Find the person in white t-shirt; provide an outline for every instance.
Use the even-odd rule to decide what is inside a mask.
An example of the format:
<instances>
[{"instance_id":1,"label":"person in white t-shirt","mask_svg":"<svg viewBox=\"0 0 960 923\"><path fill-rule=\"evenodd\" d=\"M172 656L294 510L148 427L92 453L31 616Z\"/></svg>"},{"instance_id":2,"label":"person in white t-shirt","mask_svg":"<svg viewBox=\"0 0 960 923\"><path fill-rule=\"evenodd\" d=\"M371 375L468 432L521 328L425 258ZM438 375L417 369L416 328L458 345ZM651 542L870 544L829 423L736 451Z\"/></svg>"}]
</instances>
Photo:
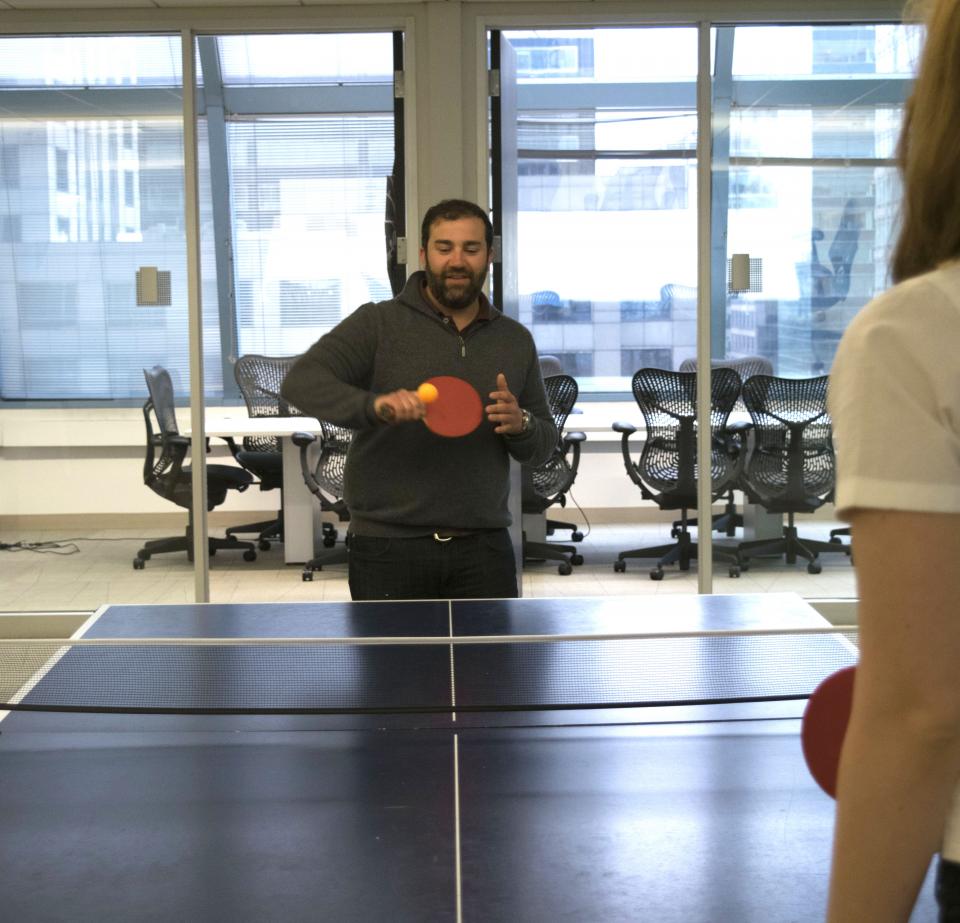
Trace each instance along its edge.
<instances>
[{"instance_id":1,"label":"person in white t-shirt","mask_svg":"<svg viewBox=\"0 0 960 923\"><path fill-rule=\"evenodd\" d=\"M898 155L903 181L902 221L891 265L894 288L874 300L855 318L844 335L831 374L829 399L837 450L837 507L851 525L859 594L860 656L852 712L840 765L828 922L835 923L907 921L933 856L942 845L938 887L942 922L960 919L960 839L947 821L960 774L960 0L934 0L929 7L925 45L914 89L906 108Z\"/></svg>"}]
</instances>

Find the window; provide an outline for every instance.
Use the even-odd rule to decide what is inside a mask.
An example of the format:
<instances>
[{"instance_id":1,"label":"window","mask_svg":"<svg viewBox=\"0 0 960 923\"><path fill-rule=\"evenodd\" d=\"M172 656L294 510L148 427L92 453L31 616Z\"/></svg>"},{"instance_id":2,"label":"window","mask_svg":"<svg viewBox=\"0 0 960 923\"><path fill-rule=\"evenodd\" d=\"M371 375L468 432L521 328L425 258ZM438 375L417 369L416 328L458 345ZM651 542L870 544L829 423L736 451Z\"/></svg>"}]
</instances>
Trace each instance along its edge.
<instances>
[{"instance_id":1,"label":"window","mask_svg":"<svg viewBox=\"0 0 960 923\"><path fill-rule=\"evenodd\" d=\"M35 87L70 87L57 104L69 110L54 117L40 111L17 118L0 116L0 241L10 269L0 277L0 330L22 330L28 335L0 337L0 400L63 399L143 399L143 368L162 363L180 383L189 381L183 145L179 98L181 53L178 36L125 36L0 39L0 111L22 112ZM299 353L362 302L390 297L384 230L386 183L394 168L393 36L389 33L340 34L201 37L197 60L215 61L231 105L227 121L198 121L202 302L207 397L224 395L224 352ZM171 305L138 308L133 292L138 267L155 266L171 274ZM227 158L211 164L209 132L218 131L216 150L226 148ZM230 210L213 209L220 189ZM223 330L236 332L234 341L220 345ZM2 108L4 95L17 104Z\"/></svg>"},{"instance_id":2,"label":"window","mask_svg":"<svg viewBox=\"0 0 960 923\"><path fill-rule=\"evenodd\" d=\"M622 374L626 377L631 378L635 372L642 368L650 368L673 369L674 365L672 350L663 348L640 348L621 351L622 365Z\"/></svg>"},{"instance_id":3,"label":"window","mask_svg":"<svg viewBox=\"0 0 960 923\"><path fill-rule=\"evenodd\" d=\"M579 379L593 374L593 353L589 351L566 351L561 350L550 353L560 361L563 372Z\"/></svg>"},{"instance_id":4,"label":"window","mask_svg":"<svg viewBox=\"0 0 960 923\"><path fill-rule=\"evenodd\" d=\"M384 235L385 182L393 166L393 115L386 113L354 116L318 116L306 118L260 118L227 124L236 280L250 295L250 324L238 323L239 351L281 355L299 353L357 307L390 291L386 270Z\"/></svg>"},{"instance_id":5,"label":"window","mask_svg":"<svg viewBox=\"0 0 960 923\"><path fill-rule=\"evenodd\" d=\"M560 77L592 77L594 73L593 52L593 38L579 38L571 36L554 38L544 37L518 37L512 42L517 58L517 69L529 77L549 78Z\"/></svg>"},{"instance_id":6,"label":"window","mask_svg":"<svg viewBox=\"0 0 960 923\"><path fill-rule=\"evenodd\" d=\"M279 281L279 301L281 322L284 327L309 326L333 327L341 318L341 296L339 280L331 279L325 284L307 284L285 281Z\"/></svg>"},{"instance_id":7,"label":"window","mask_svg":"<svg viewBox=\"0 0 960 923\"><path fill-rule=\"evenodd\" d=\"M696 108L697 34L693 27L634 29L543 30L505 33L516 53L518 109L518 227L520 319L531 328L541 353L590 355L590 361L578 360L580 393L629 390L623 370L637 349L660 349L679 354L695 350L695 314L674 313L673 302L662 293L670 286L696 285Z\"/></svg>"},{"instance_id":8,"label":"window","mask_svg":"<svg viewBox=\"0 0 960 923\"><path fill-rule=\"evenodd\" d=\"M55 148L55 167L56 187L57 191L66 192L70 190L68 163L68 152L60 148Z\"/></svg>"},{"instance_id":9,"label":"window","mask_svg":"<svg viewBox=\"0 0 960 923\"><path fill-rule=\"evenodd\" d=\"M17 215L0 215L0 243L13 243L21 240L21 216Z\"/></svg>"},{"instance_id":10,"label":"window","mask_svg":"<svg viewBox=\"0 0 960 923\"><path fill-rule=\"evenodd\" d=\"M828 373L841 335L854 315L889 282L886 271L900 194L893 155L918 37L915 27L868 26L821 26L739 27L734 30L730 125L729 178L726 195L714 201L725 217L729 253L749 253L763 280L749 292L730 294L725 312L715 314L712 326L728 355L761 355L771 360L776 374L799 377ZM838 78L825 84L825 74Z\"/></svg>"},{"instance_id":11,"label":"window","mask_svg":"<svg viewBox=\"0 0 960 923\"><path fill-rule=\"evenodd\" d=\"M76 284L33 281L17 283L17 299L21 307L21 329L32 331L49 331L68 330L75 327L77 322L77 311Z\"/></svg>"},{"instance_id":12,"label":"window","mask_svg":"<svg viewBox=\"0 0 960 923\"><path fill-rule=\"evenodd\" d=\"M697 264L696 102L697 34L691 27L513 31L504 34L517 55L518 228L520 319L530 327L542 353L554 354L573 345L592 354L593 375L580 383L581 392L625 392L639 360L671 369L696 352ZM713 30L715 86L724 88L713 101L715 124L713 202L714 235L727 238L727 253L714 253L713 350L716 355L761 355L771 359L777 374L802 376L829 371L838 340L852 316L887 283L885 267L900 195L893 154L922 33L917 27L861 24L722 27ZM749 252L759 283L749 292L723 296L730 254Z\"/></svg>"},{"instance_id":13,"label":"window","mask_svg":"<svg viewBox=\"0 0 960 923\"><path fill-rule=\"evenodd\" d=\"M20 150L12 144L0 144L0 181L6 188L11 190L20 188Z\"/></svg>"}]
</instances>

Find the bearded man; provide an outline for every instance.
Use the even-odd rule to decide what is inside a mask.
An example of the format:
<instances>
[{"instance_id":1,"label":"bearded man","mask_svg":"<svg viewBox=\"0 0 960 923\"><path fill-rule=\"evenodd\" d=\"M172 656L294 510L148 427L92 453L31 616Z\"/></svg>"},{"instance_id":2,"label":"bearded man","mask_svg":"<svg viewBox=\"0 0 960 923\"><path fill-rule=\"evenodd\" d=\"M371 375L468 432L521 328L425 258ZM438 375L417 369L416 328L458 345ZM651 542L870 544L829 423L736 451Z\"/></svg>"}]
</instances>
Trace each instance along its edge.
<instances>
[{"instance_id":1,"label":"bearded man","mask_svg":"<svg viewBox=\"0 0 960 923\"><path fill-rule=\"evenodd\" d=\"M544 392L536 348L529 330L493 307L482 290L492 258L493 230L487 214L473 202L451 198L434 205L423 215L419 271L412 274L396 299L361 306L306 351L289 372L282 387L283 397L310 415L355 430L345 466L344 499L349 510L349 584L353 600L393 599L507 598L517 596L515 559L509 532L509 459L533 466L546 460L559 439ZM488 400L480 426L462 437L438 436L421 422L427 410L416 389L435 376L454 376L466 381Z\"/></svg>"}]
</instances>

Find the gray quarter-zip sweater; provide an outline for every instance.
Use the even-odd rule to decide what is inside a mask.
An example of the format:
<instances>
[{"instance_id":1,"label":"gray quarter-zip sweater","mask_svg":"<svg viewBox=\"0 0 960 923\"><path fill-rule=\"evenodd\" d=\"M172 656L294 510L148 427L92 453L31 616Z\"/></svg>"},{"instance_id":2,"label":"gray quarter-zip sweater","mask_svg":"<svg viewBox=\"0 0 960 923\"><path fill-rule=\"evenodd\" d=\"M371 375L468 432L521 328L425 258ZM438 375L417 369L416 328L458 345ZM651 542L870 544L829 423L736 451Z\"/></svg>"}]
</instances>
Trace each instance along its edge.
<instances>
[{"instance_id":1,"label":"gray quarter-zip sweater","mask_svg":"<svg viewBox=\"0 0 960 923\"><path fill-rule=\"evenodd\" d=\"M547 459L558 441L557 432L545 397L537 352L531 334L525 327L484 302L487 319L478 319L462 332L430 306L423 293L424 272L416 272L395 300L362 305L312 346L288 372L282 388L283 396L305 413L355 431L346 462L344 498L351 515L351 531L359 535L411 537L430 533L439 528L479 529L508 527L509 457L534 466ZM477 390L485 407L501 371L521 407L533 414L529 432L513 437L499 436L485 416L475 432L459 438L438 437L419 421L390 426L381 422L372 410L376 396L402 388L414 390L427 378L450 374L465 379Z\"/></svg>"}]
</instances>

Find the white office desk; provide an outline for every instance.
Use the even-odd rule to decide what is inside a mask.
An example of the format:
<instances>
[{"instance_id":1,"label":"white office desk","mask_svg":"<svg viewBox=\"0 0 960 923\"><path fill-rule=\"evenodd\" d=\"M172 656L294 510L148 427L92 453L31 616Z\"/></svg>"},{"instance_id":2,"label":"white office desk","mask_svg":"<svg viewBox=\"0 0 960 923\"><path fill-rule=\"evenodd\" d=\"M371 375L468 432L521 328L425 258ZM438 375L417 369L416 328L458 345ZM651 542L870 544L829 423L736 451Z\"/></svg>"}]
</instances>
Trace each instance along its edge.
<instances>
[{"instance_id":1,"label":"white office desk","mask_svg":"<svg viewBox=\"0 0 960 923\"><path fill-rule=\"evenodd\" d=\"M282 501L284 525L284 559L286 564L301 564L315 557L316 536L320 534L320 503L310 492L304 483L299 458L300 451L290 438L294 432L320 433L320 424L316 419L307 417L270 417L252 418L244 414L225 418L221 412L208 412L205 421L207 437L222 437L231 436L238 440L246 436L281 436L282 444L283 478Z\"/></svg>"}]
</instances>

